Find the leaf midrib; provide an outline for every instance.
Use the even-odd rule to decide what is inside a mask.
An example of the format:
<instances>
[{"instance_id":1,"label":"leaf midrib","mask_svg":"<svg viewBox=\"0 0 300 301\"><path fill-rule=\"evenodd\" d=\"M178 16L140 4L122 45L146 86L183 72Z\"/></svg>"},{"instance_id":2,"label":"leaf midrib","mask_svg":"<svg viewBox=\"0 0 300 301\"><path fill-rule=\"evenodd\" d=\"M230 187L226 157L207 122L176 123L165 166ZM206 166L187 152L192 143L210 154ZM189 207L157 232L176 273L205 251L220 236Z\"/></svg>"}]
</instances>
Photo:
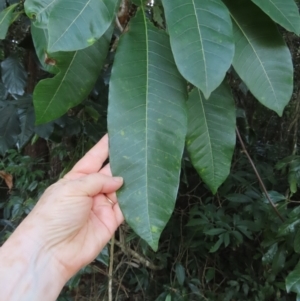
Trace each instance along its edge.
<instances>
[{"instance_id":1,"label":"leaf midrib","mask_svg":"<svg viewBox=\"0 0 300 301\"><path fill-rule=\"evenodd\" d=\"M146 112L145 121L145 133L146 137L145 142L145 152L146 156L145 160L146 170L146 197L147 207L146 205L147 211L147 217L149 228L151 235L151 239L153 243L153 236L151 230L150 218L149 211L148 187L148 106L149 102L148 98L149 92L149 44L148 33L147 22L145 12L143 8L142 7L143 16L145 27L146 50L147 59L146 62L146 104L145 108Z\"/></svg>"},{"instance_id":2,"label":"leaf midrib","mask_svg":"<svg viewBox=\"0 0 300 301\"><path fill-rule=\"evenodd\" d=\"M68 74L71 67L72 66L75 59L77 55L78 51L77 50L74 54L72 59L69 65L64 74L62 79L53 96L49 102L49 103L44 111L43 116L42 114L40 118L38 118L42 120L47 112L49 108L53 102L61 87L64 83L64 81L67 75ZM64 72L60 71L60 73L56 75L53 79L54 81L55 79L55 78L60 76L60 74Z\"/></svg>"},{"instance_id":3,"label":"leaf midrib","mask_svg":"<svg viewBox=\"0 0 300 301\"><path fill-rule=\"evenodd\" d=\"M54 0L51 2L40 11L37 15L39 15L45 11L47 8L48 10L48 6L49 8L53 3L57 1L58 0Z\"/></svg>"},{"instance_id":4,"label":"leaf midrib","mask_svg":"<svg viewBox=\"0 0 300 301\"><path fill-rule=\"evenodd\" d=\"M292 28L296 28L294 26L289 20L282 12L276 5L272 0L269 0L274 6L278 11L284 18L291 26Z\"/></svg>"},{"instance_id":5,"label":"leaf midrib","mask_svg":"<svg viewBox=\"0 0 300 301\"><path fill-rule=\"evenodd\" d=\"M201 48L203 55L204 68L205 78L205 83L206 89L208 89L208 85L207 70L206 55L205 57L204 45L202 37L202 35L200 27L200 23L198 17L196 8L194 0L191 0L193 5L194 10L197 23L197 26L199 35L201 42Z\"/></svg>"},{"instance_id":6,"label":"leaf midrib","mask_svg":"<svg viewBox=\"0 0 300 301\"><path fill-rule=\"evenodd\" d=\"M13 5L9 7L7 8L9 8L6 13L3 17L1 21L0 20L0 25L3 23L9 13L11 13L11 11L18 5L16 4Z\"/></svg>"},{"instance_id":7,"label":"leaf midrib","mask_svg":"<svg viewBox=\"0 0 300 301\"><path fill-rule=\"evenodd\" d=\"M263 64L254 47L248 38L248 37L245 32L239 24L235 17L231 14L231 16L234 21L246 39L251 47L257 58L263 70L268 81L275 99L276 105L277 108L278 101L277 96L273 87L272 82L271 82L269 77Z\"/></svg>"},{"instance_id":8,"label":"leaf midrib","mask_svg":"<svg viewBox=\"0 0 300 301\"><path fill-rule=\"evenodd\" d=\"M81 15L88 5L90 4L91 0L88 0L86 4L85 4L83 8L76 17L61 35L51 46L52 50L54 46L55 45L56 45L61 38L67 33L70 28L77 20Z\"/></svg>"}]
</instances>

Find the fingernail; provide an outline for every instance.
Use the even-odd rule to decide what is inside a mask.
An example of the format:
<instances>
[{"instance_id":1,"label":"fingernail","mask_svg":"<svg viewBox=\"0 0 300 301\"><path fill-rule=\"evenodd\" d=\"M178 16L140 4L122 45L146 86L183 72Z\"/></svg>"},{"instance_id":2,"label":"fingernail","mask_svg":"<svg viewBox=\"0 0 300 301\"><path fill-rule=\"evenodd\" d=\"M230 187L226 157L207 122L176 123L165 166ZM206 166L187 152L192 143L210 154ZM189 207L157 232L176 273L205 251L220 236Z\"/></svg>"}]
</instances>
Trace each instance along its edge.
<instances>
[{"instance_id":1,"label":"fingernail","mask_svg":"<svg viewBox=\"0 0 300 301\"><path fill-rule=\"evenodd\" d=\"M118 183L122 183L123 182L123 178L121 177L113 177L114 181Z\"/></svg>"}]
</instances>

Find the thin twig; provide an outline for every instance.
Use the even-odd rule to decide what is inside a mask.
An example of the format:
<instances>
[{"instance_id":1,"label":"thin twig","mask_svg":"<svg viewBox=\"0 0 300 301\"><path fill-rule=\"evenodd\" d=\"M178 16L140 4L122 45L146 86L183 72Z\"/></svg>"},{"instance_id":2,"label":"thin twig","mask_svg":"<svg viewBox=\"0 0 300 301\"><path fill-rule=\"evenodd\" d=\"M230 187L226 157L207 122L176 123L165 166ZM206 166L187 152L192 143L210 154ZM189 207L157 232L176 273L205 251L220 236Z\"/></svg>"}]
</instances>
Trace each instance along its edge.
<instances>
[{"instance_id":1,"label":"thin twig","mask_svg":"<svg viewBox=\"0 0 300 301\"><path fill-rule=\"evenodd\" d=\"M108 301L113 301L112 291L113 277L113 272L114 254L114 250L115 238L115 234L114 234L111 239L110 250L110 257L109 274L108 292Z\"/></svg>"},{"instance_id":2,"label":"thin twig","mask_svg":"<svg viewBox=\"0 0 300 301\"><path fill-rule=\"evenodd\" d=\"M153 264L153 263L146 259L138 253L135 251L129 248L126 248L125 245L121 244L119 241L115 240L115 245L116 245L121 248L124 253L128 255L130 255L135 258L143 265L152 270L159 270L163 269L163 266L157 266Z\"/></svg>"},{"instance_id":3,"label":"thin twig","mask_svg":"<svg viewBox=\"0 0 300 301\"><path fill-rule=\"evenodd\" d=\"M97 266L95 265L90 265L91 267L94 271L99 273L108 277L108 273ZM113 282L118 285L122 289L125 294L128 299L129 297L129 296L127 292L127 290L124 285L117 280L115 279L113 279Z\"/></svg>"},{"instance_id":4,"label":"thin twig","mask_svg":"<svg viewBox=\"0 0 300 301\"><path fill-rule=\"evenodd\" d=\"M243 151L246 155L254 171L262 189L265 194L266 197L273 208L278 217L284 222L284 220L282 216L280 214L275 205L269 196L265 186L259 174L255 165L248 152L242 139L239 131L237 127L236 126L236 131L237 135L242 147Z\"/></svg>"},{"instance_id":5,"label":"thin twig","mask_svg":"<svg viewBox=\"0 0 300 301\"><path fill-rule=\"evenodd\" d=\"M299 112L299 108L300 108L299 104L300 92L299 92L296 100L297 100L296 108L295 113L295 120L296 120L294 128L293 145L293 151L292 155L296 155L297 151L298 134L298 128Z\"/></svg>"}]
</instances>

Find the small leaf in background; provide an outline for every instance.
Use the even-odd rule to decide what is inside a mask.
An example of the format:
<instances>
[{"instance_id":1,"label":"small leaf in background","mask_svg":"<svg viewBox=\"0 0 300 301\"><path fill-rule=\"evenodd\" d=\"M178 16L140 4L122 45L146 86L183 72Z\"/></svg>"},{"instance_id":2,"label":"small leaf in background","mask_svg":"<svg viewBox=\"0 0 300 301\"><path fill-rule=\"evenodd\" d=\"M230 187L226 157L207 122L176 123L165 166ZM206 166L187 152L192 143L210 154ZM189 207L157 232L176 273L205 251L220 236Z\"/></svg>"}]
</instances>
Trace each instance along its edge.
<instances>
[{"instance_id":1,"label":"small leaf in background","mask_svg":"<svg viewBox=\"0 0 300 301\"><path fill-rule=\"evenodd\" d=\"M298 35L300 34L300 21L299 10L294 0L251 0L258 6L274 21L279 24L287 30L293 32Z\"/></svg>"},{"instance_id":2,"label":"small leaf in background","mask_svg":"<svg viewBox=\"0 0 300 301\"><path fill-rule=\"evenodd\" d=\"M255 97L265 106L270 109L275 111L280 117L285 107L291 99L293 88L293 66L290 52L273 21L268 18L257 6L250 1L246 0L223 0L229 9L233 20L235 47L235 55L233 61L233 67Z\"/></svg>"},{"instance_id":3,"label":"small leaf in background","mask_svg":"<svg viewBox=\"0 0 300 301\"><path fill-rule=\"evenodd\" d=\"M17 145L19 149L23 148L30 140L32 137L35 131L35 127L34 125L35 121L35 117L34 110L32 106L29 107L21 109L18 110L18 117L19 115L21 133L19 134L18 139Z\"/></svg>"},{"instance_id":4,"label":"small leaf in background","mask_svg":"<svg viewBox=\"0 0 300 301\"><path fill-rule=\"evenodd\" d=\"M33 24L38 27L42 28L46 28L48 23L49 17L49 15L53 7L53 6L57 0L26 0L24 4L24 8L27 15L30 19L33 19Z\"/></svg>"},{"instance_id":5,"label":"small leaf in background","mask_svg":"<svg viewBox=\"0 0 300 301\"><path fill-rule=\"evenodd\" d=\"M285 281L286 285L286 289L288 293L293 292L299 294L300 294L300 262L299 262L293 271L288 274Z\"/></svg>"},{"instance_id":6,"label":"small leaf in background","mask_svg":"<svg viewBox=\"0 0 300 301\"><path fill-rule=\"evenodd\" d=\"M35 134L44 139L47 140L49 139L54 130L54 122L49 122L47 123L35 126Z\"/></svg>"},{"instance_id":7,"label":"small leaf in background","mask_svg":"<svg viewBox=\"0 0 300 301\"><path fill-rule=\"evenodd\" d=\"M225 198L231 202L238 203L251 203L253 202L251 198L248 196L244 194L234 193L232 194L226 195Z\"/></svg>"},{"instance_id":8,"label":"small leaf in background","mask_svg":"<svg viewBox=\"0 0 300 301\"><path fill-rule=\"evenodd\" d=\"M98 256L97 256L96 260L100 262L106 266L107 268L109 265L109 250L107 244L102 250Z\"/></svg>"},{"instance_id":9,"label":"small leaf in background","mask_svg":"<svg viewBox=\"0 0 300 301\"><path fill-rule=\"evenodd\" d=\"M7 89L6 88L2 82L0 82L0 101L2 101L6 99L8 95Z\"/></svg>"},{"instance_id":10,"label":"small leaf in background","mask_svg":"<svg viewBox=\"0 0 300 301\"><path fill-rule=\"evenodd\" d=\"M223 234L224 246L227 247L228 247L228 246L230 243L230 236L228 232L227 232Z\"/></svg>"},{"instance_id":11,"label":"small leaf in background","mask_svg":"<svg viewBox=\"0 0 300 301\"><path fill-rule=\"evenodd\" d=\"M50 56L57 61L57 67L59 68L59 72L52 78L41 80L35 88L33 95L33 99L36 116L36 124L45 123L60 117L64 114L71 108L82 102L88 95L91 91L99 75L104 63L107 53L112 33L112 26L104 36L91 46L85 49L73 52L60 52L54 53Z\"/></svg>"},{"instance_id":12,"label":"small leaf in background","mask_svg":"<svg viewBox=\"0 0 300 301\"><path fill-rule=\"evenodd\" d=\"M153 10L153 21L157 23L159 26L163 28L164 26L164 20L162 16L163 12L161 7L158 5L154 5Z\"/></svg>"},{"instance_id":13,"label":"small leaf in background","mask_svg":"<svg viewBox=\"0 0 300 301\"><path fill-rule=\"evenodd\" d=\"M8 102L0 101L0 117L1 115L0 122L0 155L4 155L8 149L12 148L15 144L17 140L17 136L18 136L20 132L19 121L16 108Z\"/></svg>"},{"instance_id":14,"label":"small leaf in background","mask_svg":"<svg viewBox=\"0 0 300 301\"><path fill-rule=\"evenodd\" d=\"M294 249L296 253L300 254L300 228L298 228L295 235L294 242Z\"/></svg>"},{"instance_id":15,"label":"small leaf in background","mask_svg":"<svg viewBox=\"0 0 300 301\"><path fill-rule=\"evenodd\" d=\"M188 131L186 141L187 149L194 167L202 179L209 187L213 193L216 193L217 189L226 179L230 171L231 162L236 140L235 127L236 122L235 111L235 107L233 97L227 84L224 83L212 93L210 98L207 101L199 89L195 89L190 93L188 103Z\"/></svg>"},{"instance_id":16,"label":"small leaf in background","mask_svg":"<svg viewBox=\"0 0 300 301\"><path fill-rule=\"evenodd\" d=\"M10 25L13 20L13 12L16 7L19 4L14 4L1 11L0 14L0 40L5 38Z\"/></svg>"},{"instance_id":17,"label":"small leaf in background","mask_svg":"<svg viewBox=\"0 0 300 301\"><path fill-rule=\"evenodd\" d=\"M212 228L214 229L210 229L206 231L203 232L207 235L211 235L213 236L218 235L227 231L225 229L217 228Z\"/></svg>"},{"instance_id":18,"label":"small leaf in background","mask_svg":"<svg viewBox=\"0 0 300 301\"><path fill-rule=\"evenodd\" d=\"M172 301L172 298L170 294L168 294L165 299L165 301Z\"/></svg>"},{"instance_id":19,"label":"small leaf in background","mask_svg":"<svg viewBox=\"0 0 300 301\"><path fill-rule=\"evenodd\" d=\"M286 200L286 197L285 196L281 194L276 191L268 191L268 195L270 199L271 199L273 203L277 203L281 201ZM263 194L262 201L265 201L263 202L267 203L269 202L264 192Z\"/></svg>"},{"instance_id":20,"label":"small leaf in background","mask_svg":"<svg viewBox=\"0 0 300 301\"><path fill-rule=\"evenodd\" d=\"M13 176L10 174L2 170L0 170L0 178L2 178L5 182L9 189L10 191L13 187Z\"/></svg>"},{"instance_id":21,"label":"small leaf in background","mask_svg":"<svg viewBox=\"0 0 300 301\"><path fill-rule=\"evenodd\" d=\"M205 274L205 279L207 284L208 283L213 279L214 279L215 275L215 269L213 268L208 268Z\"/></svg>"},{"instance_id":22,"label":"small leaf in background","mask_svg":"<svg viewBox=\"0 0 300 301\"><path fill-rule=\"evenodd\" d=\"M272 264L272 271L275 275L281 271L284 267L286 259L286 252L285 247L281 246L282 247L279 247L273 259Z\"/></svg>"},{"instance_id":23,"label":"small leaf in background","mask_svg":"<svg viewBox=\"0 0 300 301\"><path fill-rule=\"evenodd\" d=\"M183 286L185 279L185 270L183 266L179 263L177 263L175 268L176 272L176 276L179 284L181 286Z\"/></svg>"},{"instance_id":24,"label":"small leaf in background","mask_svg":"<svg viewBox=\"0 0 300 301\"><path fill-rule=\"evenodd\" d=\"M223 241L223 237L220 236L217 242L211 247L209 252L212 253L216 252L220 247L222 245Z\"/></svg>"},{"instance_id":25,"label":"small leaf in background","mask_svg":"<svg viewBox=\"0 0 300 301\"><path fill-rule=\"evenodd\" d=\"M18 57L15 55L11 55L3 61L1 63L1 69L2 81L6 88L9 93L12 94L22 95L24 94L24 90L27 82L27 73L23 65L20 61Z\"/></svg>"},{"instance_id":26,"label":"small leaf in background","mask_svg":"<svg viewBox=\"0 0 300 301\"><path fill-rule=\"evenodd\" d=\"M120 39L113 68L110 82L108 116L108 130L110 138L110 162L113 173L124 177L124 184L118 192L119 203L126 220L136 233L142 237L153 249L157 251L159 238L174 209L178 188L181 167L181 163L187 126L186 107L186 81L182 78L177 69L173 58L168 36L165 32L156 28L147 20L145 11L140 9L129 24L129 29Z\"/></svg>"},{"instance_id":27,"label":"small leaf in background","mask_svg":"<svg viewBox=\"0 0 300 301\"><path fill-rule=\"evenodd\" d=\"M183 5L183 0L162 0L163 4L171 42L172 49L178 70L188 81L201 90L206 98L221 84L232 62L234 51L234 44L232 36L232 24L228 10L221 0L203 0L199 1L189 0L185 0Z\"/></svg>"},{"instance_id":28,"label":"small leaf in background","mask_svg":"<svg viewBox=\"0 0 300 301\"><path fill-rule=\"evenodd\" d=\"M82 0L75 1L71 0L57 0L51 10L47 26L49 35L48 52L67 51L76 51L90 46L96 42L110 27L115 17L116 11L118 8L119 0L88 0L90 1Z\"/></svg>"}]
</instances>

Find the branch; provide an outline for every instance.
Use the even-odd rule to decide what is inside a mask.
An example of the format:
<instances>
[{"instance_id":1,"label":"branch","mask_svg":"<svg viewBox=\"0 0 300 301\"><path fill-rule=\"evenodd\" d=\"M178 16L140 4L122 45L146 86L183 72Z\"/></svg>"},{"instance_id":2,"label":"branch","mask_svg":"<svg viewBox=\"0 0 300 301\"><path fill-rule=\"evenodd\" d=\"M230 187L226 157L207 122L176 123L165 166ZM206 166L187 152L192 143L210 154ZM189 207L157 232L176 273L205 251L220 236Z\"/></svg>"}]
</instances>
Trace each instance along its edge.
<instances>
[{"instance_id":1,"label":"branch","mask_svg":"<svg viewBox=\"0 0 300 301\"><path fill-rule=\"evenodd\" d=\"M152 270L159 270L163 269L163 266L157 266L152 263L148 260L146 259L135 251L129 248L125 248L127 247L119 242L120 241L115 240L115 245L116 245L121 248L121 249L126 255L130 255L135 258L143 265Z\"/></svg>"},{"instance_id":2,"label":"branch","mask_svg":"<svg viewBox=\"0 0 300 301\"><path fill-rule=\"evenodd\" d=\"M260 184L262 189L266 196L266 197L273 208L278 217L284 222L284 220L282 216L280 214L275 205L269 196L265 186L259 174L255 165L248 152L242 139L239 131L237 127L236 126L236 131L237 135L242 147L243 151L246 155L253 169Z\"/></svg>"}]
</instances>

